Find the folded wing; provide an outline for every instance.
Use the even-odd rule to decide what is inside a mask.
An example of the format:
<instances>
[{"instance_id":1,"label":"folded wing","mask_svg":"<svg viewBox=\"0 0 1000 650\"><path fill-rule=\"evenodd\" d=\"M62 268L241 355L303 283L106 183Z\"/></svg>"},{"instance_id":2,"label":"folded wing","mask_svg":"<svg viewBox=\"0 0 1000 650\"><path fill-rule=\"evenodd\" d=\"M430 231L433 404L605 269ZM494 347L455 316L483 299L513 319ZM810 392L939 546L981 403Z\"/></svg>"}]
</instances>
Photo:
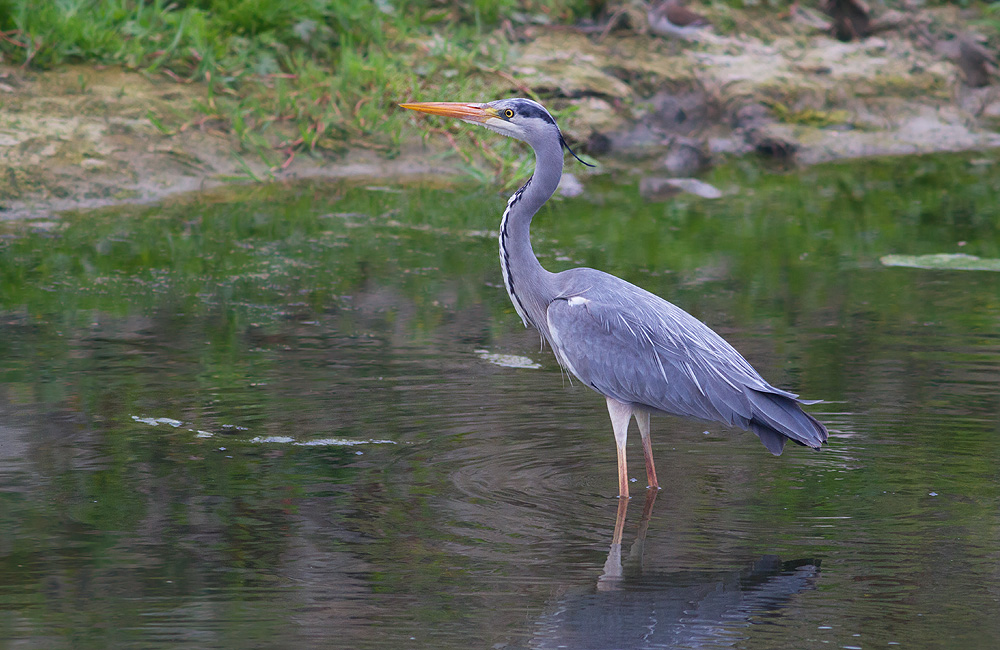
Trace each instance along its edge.
<instances>
[{"instance_id":1,"label":"folded wing","mask_svg":"<svg viewBox=\"0 0 1000 650\"><path fill-rule=\"evenodd\" d=\"M668 413L721 422L755 432L770 452L780 455L786 438L817 449L828 437L824 426L800 408L797 395L769 385L732 346L704 324L671 303L615 277L601 274L622 284L607 291L587 290L552 301L547 310L547 322L558 361L580 380L601 394L623 401Z\"/></svg>"}]
</instances>

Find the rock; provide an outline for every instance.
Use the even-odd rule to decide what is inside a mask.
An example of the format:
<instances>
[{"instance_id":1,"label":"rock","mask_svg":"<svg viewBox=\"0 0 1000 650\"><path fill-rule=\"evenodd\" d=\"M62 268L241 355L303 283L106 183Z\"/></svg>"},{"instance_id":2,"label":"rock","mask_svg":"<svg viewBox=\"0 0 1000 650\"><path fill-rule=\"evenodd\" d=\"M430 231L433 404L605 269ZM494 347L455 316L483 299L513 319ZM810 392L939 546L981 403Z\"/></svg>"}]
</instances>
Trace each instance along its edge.
<instances>
[{"instance_id":1,"label":"rock","mask_svg":"<svg viewBox=\"0 0 1000 650\"><path fill-rule=\"evenodd\" d=\"M707 164L709 160L702 143L696 139L678 137L674 139L671 143L667 154L661 163L667 172L674 176L693 176L703 169Z\"/></svg>"},{"instance_id":2,"label":"rock","mask_svg":"<svg viewBox=\"0 0 1000 650\"><path fill-rule=\"evenodd\" d=\"M954 62L962 72L967 85L974 88L979 88L989 85L991 73L995 73L997 68L997 61L995 55L970 34L962 34L953 38L937 41L934 45L934 50L939 54Z\"/></svg>"},{"instance_id":3,"label":"rock","mask_svg":"<svg viewBox=\"0 0 1000 650\"><path fill-rule=\"evenodd\" d=\"M676 93L661 91L650 98L649 102L653 110L646 119L651 125L668 133L688 135L705 126L708 111L706 95L699 91L691 91L683 93Z\"/></svg>"},{"instance_id":4,"label":"rock","mask_svg":"<svg viewBox=\"0 0 1000 650\"><path fill-rule=\"evenodd\" d=\"M734 134L726 137L712 137L707 140L708 151L713 155L728 156L743 156L753 151L743 137L739 137Z\"/></svg>"},{"instance_id":5,"label":"rock","mask_svg":"<svg viewBox=\"0 0 1000 650\"><path fill-rule=\"evenodd\" d=\"M713 186L697 179L691 178L671 178L651 176L641 178L639 185L640 196L644 199L650 201L659 201L664 200L683 192L690 193L703 198L714 199L722 196L722 192Z\"/></svg>"},{"instance_id":6,"label":"rock","mask_svg":"<svg viewBox=\"0 0 1000 650\"><path fill-rule=\"evenodd\" d=\"M787 161L792 159L799 147L797 143L779 138L764 136L753 143L754 150L761 155L781 161Z\"/></svg>"},{"instance_id":7,"label":"rock","mask_svg":"<svg viewBox=\"0 0 1000 650\"><path fill-rule=\"evenodd\" d=\"M939 54L953 61L957 61L960 56L960 49L958 39L952 38L938 40L934 44L934 51Z\"/></svg>"},{"instance_id":8,"label":"rock","mask_svg":"<svg viewBox=\"0 0 1000 650\"><path fill-rule=\"evenodd\" d=\"M996 101L984 106L982 113L983 117L993 120L1000 120L1000 101Z\"/></svg>"},{"instance_id":9,"label":"rock","mask_svg":"<svg viewBox=\"0 0 1000 650\"><path fill-rule=\"evenodd\" d=\"M573 198L581 195L584 191L583 185L577 177L571 173L563 173L557 188L558 195L568 198Z\"/></svg>"},{"instance_id":10,"label":"rock","mask_svg":"<svg viewBox=\"0 0 1000 650\"><path fill-rule=\"evenodd\" d=\"M598 40L604 40L610 33L624 31L642 34L647 32L646 9L645 4L640 0L630 0L625 2L615 3L604 3L603 18L600 25L588 31L599 34Z\"/></svg>"},{"instance_id":11,"label":"rock","mask_svg":"<svg viewBox=\"0 0 1000 650\"><path fill-rule=\"evenodd\" d=\"M734 129L747 129L756 127L773 122L775 118L770 108L758 102L741 105L734 113L731 120L731 124Z\"/></svg>"},{"instance_id":12,"label":"rock","mask_svg":"<svg viewBox=\"0 0 1000 650\"><path fill-rule=\"evenodd\" d=\"M866 4L860 0L825 0L822 6L823 11L832 19L832 33L838 40L846 42L866 37L870 32L870 11Z\"/></svg>"},{"instance_id":13,"label":"rock","mask_svg":"<svg viewBox=\"0 0 1000 650\"><path fill-rule=\"evenodd\" d=\"M720 190L708 183L694 178L671 178L666 180L668 184L685 192L707 199L715 199L720 198L723 194Z\"/></svg>"},{"instance_id":14,"label":"rock","mask_svg":"<svg viewBox=\"0 0 1000 650\"><path fill-rule=\"evenodd\" d=\"M522 83L537 91L546 91L566 97L596 96L620 99L631 99L634 93L631 87L602 69L606 55L584 35L567 32L557 31L543 34L527 45L518 60L514 69Z\"/></svg>"},{"instance_id":15,"label":"rock","mask_svg":"<svg viewBox=\"0 0 1000 650\"><path fill-rule=\"evenodd\" d=\"M734 129L743 133L743 137L751 149L764 156L781 160L788 160L792 158L799 147L791 126L777 122L773 115L771 110L762 104L752 103L740 107L733 116L732 121Z\"/></svg>"},{"instance_id":16,"label":"rock","mask_svg":"<svg viewBox=\"0 0 1000 650\"><path fill-rule=\"evenodd\" d=\"M617 152L630 155L662 155L662 149L669 146L679 137L685 138L681 141L692 141L689 137L707 127L709 111L705 94L700 91L693 90L683 93L658 92L641 107L647 108L645 114L640 113L639 120L627 127L607 134L611 150Z\"/></svg>"},{"instance_id":17,"label":"rock","mask_svg":"<svg viewBox=\"0 0 1000 650\"><path fill-rule=\"evenodd\" d=\"M780 161L789 161L794 157L800 146L794 135L793 130L789 125L775 123L756 126L746 130L745 137L748 143L759 154Z\"/></svg>"},{"instance_id":18,"label":"rock","mask_svg":"<svg viewBox=\"0 0 1000 650\"><path fill-rule=\"evenodd\" d=\"M598 132L593 132L587 140L585 147L585 151L589 154L595 156L600 156L608 153L611 149L611 139L605 134Z\"/></svg>"},{"instance_id":19,"label":"rock","mask_svg":"<svg viewBox=\"0 0 1000 650\"><path fill-rule=\"evenodd\" d=\"M971 128L966 114L954 108L933 108L916 105L901 105L894 110L897 115L887 123L876 129L859 129L832 133L825 129L798 129L796 141L802 146L795 152L795 163L808 165L831 160L882 155L903 155L1000 147L1000 133ZM968 90L992 90L988 88Z\"/></svg>"},{"instance_id":20,"label":"rock","mask_svg":"<svg viewBox=\"0 0 1000 650\"><path fill-rule=\"evenodd\" d=\"M959 53L958 64L964 75L967 85L974 87L982 87L990 84L990 72L996 70L996 57L985 47L968 36L959 37Z\"/></svg>"},{"instance_id":21,"label":"rock","mask_svg":"<svg viewBox=\"0 0 1000 650\"><path fill-rule=\"evenodd\" d=\"M823 32L832 30L832 23L821 16L816 12L810 8L804 7L796 3L790 10L790 14L793 22Z\"/></svg>"},{"instance_id":22,"label":"rock","mask_svg":"<svg viewBox=\"0 0 1000 650\"><path fill-rule=\"evenodd\" d=\"M564 134L573 140L582 141L588 140L592 133L606 133L620 127L621 120L611 103L598 97L583 97L572 102L576 109L569 121L562 125Z\"/></svg>"},{"instance_id":23,"label":"rock","mask_svg":"<svg viewBox=\"0 0 1000 650\"><path fill-rule=\"evenodd\" d=\"M639 192L642 199L649 201L661 201L681 193L681 189L669 182L671 178L647 176L640 179L639 186Z\"/></svg>"},{"instance_id":24,"label":"rock","mask_svg":"<svg viewBox=\"0 0 1000 650\"><path fill-rule=\"evenodd\" d=\"M666 0L647 11L647 19L650 32L660 36L678 38L686 40L698 40L702 33L713 28L708 19L692 11L683 5L677 0Z\"/></svg>"},{"instance_id":25,"label":"rock","mask_svg":"<svg viewBox=\"0 0 1000 650\"><path fill-rule=\"evenodd\" d=\"M873 20L870 25L870 32L875 33L904 27L911 22L910 14L894 9L889 9Z\"/></svg>"}]
</instances>

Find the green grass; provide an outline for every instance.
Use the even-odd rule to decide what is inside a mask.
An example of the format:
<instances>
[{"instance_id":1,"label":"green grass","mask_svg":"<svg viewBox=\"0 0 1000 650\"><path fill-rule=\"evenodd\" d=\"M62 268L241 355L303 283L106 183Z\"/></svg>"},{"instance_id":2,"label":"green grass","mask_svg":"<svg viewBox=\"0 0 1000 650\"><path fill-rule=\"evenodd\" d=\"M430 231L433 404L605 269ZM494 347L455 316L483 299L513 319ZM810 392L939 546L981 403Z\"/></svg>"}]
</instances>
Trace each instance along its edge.
<instances>
[{"instance_id":1,"label":"green grass","mask_svg":"<svg viewBox=\"0 0 1000 650\"><path fill-rule=\"evenodd\" d=\"M396 150L405 118L394 104L408 99L475 98L492 96L506 85L496 70L504 66L509 45L499 26L506 20L570 21L601 6L584 0L373 0L176 0L0 0L0 61L43 69L71 62L117 64L176 80L206 84L205 98L191 115L155 116L163 129L179 128L186 122L211 120L238 135L246 151L270 150L280 165L295 153L340 150L361 144L391 153Z\"/></svg>"},{"instance_id":2,"label":"green grass","mask_svg":"<svg viewBox=\"0 0 1000 650\"><path fill-rule=\"evenodd\" d=\"M199 122L236 134L245 154L260 155L278 168L292 163L293 156L344 151L359 146L394 154L413 117L396 108L398 101L490 98L507 94L512 84L503 75L508 60L510 25L541 22L570 23L585 17L600 19L609 10L603 0L0 0L0 61L40 69L76 62L120 65L181 83L203 84L203 101L168 114L149 114L158 128L167 133ZM458 140L466 157L474 147L495 171L508 172L513 145L506 141L468 147L475 137L465 130ZM737 7L785 6L787 0L715 0L708 5ZM992 6L983 20L1000 29L1000 14ZM438 128L439 120L420 121L431 129Z\"/></svg>"}]
</instances>

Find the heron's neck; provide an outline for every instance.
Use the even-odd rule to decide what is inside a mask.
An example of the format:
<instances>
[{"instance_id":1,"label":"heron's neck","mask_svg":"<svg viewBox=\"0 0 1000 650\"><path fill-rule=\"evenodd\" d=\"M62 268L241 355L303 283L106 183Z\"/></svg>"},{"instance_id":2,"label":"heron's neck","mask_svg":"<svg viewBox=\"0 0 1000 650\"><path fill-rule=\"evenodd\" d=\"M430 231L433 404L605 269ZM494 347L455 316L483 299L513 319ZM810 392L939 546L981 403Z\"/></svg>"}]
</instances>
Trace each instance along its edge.
<instances>
[{"instance_id":1,"label":"heron's neck","mask_svg":"<svg viewBox=\"0 0 1000 650\"><path fill-rule=\"evenodd\" d=\"M506 288L515 307L527 327L530 322L547 337L545 311L549 303L555 296L553 274L545 270L534 255L530 239L530 226L532 218L555 191L561 178L563 162L561 146L554 149L535 149L536 163L534 174L509 200L501 222L499 239L501 268Z\"/></svg>"}]
</instances>

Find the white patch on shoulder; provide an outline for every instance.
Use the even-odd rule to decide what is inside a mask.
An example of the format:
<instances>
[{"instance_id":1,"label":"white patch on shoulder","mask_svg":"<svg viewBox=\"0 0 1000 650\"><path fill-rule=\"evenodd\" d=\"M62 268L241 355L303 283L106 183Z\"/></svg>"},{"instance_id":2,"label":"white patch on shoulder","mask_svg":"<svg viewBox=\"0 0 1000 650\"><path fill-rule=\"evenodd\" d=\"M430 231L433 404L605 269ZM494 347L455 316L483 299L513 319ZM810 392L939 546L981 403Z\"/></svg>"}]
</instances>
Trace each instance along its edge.
<instances>
[{"instance_id":1,"label":"white patch on shoulder","mask_svg":"<svg viewBox=\"0 0 1000 650\"><path fill-rule=\"evenodd\" d=\"M568 306L578 306L588 304L589 300L581 296L573 296L568 299Z\"/></svg>"}]
</instances>

